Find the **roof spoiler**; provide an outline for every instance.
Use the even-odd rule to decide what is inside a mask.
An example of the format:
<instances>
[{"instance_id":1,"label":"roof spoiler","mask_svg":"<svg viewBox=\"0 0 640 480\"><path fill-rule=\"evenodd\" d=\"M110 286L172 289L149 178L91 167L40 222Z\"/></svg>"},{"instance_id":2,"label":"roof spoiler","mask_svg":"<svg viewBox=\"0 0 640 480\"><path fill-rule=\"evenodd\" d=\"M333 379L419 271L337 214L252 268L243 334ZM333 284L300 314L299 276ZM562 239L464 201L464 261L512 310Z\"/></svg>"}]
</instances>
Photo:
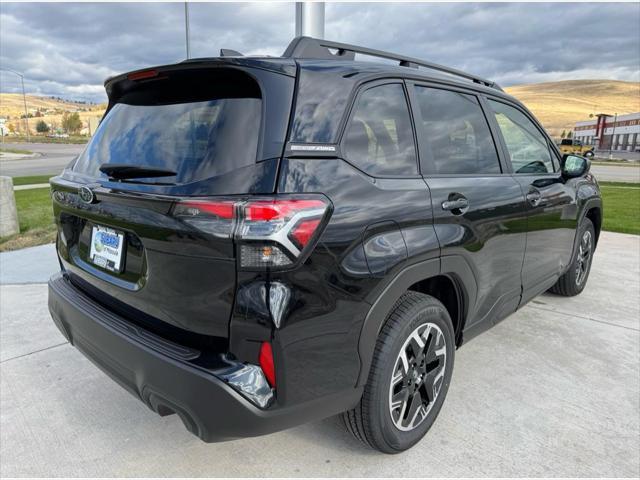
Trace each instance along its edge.
<instances>
[{"instance_id":1,"label":"roof spoiler","mask_svg":"<svg viewBox=\"0 0 640 480\"><path fill-rule=\"evenodd\" d=\"M500 87L494 82L459 70L423 60L374 49L309 37L301 36L293 39L283 54L283 57L295 59L332 59L353 61L356 53L396 61L403 67L417 68L422 67L467 79L479 84L502 91Z\"/></svg>"}]
</instances>

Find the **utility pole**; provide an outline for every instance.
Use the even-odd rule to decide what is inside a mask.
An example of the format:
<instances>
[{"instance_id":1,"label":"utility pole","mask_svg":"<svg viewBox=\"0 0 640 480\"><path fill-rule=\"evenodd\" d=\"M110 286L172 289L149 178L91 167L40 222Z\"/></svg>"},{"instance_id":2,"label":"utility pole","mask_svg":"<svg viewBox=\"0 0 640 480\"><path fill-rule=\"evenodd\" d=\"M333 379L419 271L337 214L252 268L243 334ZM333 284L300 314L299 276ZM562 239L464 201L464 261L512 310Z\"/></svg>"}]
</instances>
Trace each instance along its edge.
<instances>
[{"instance_id":1,"label":"utility pole","mask_svg":"<svg viewBox=\"0 0 640 480\"><path fill-rule=\"evenodd\" d=\"M1 68L0 70L10 72L15 74L19 76L21 80L24 108L25 122L27 141L30 142L30 138L28 120L28 113L26 100L26 96L24 84L24 78L23 74L11 69L7 68Z\"/></svg>"},{"instance_id":2,"label":"utility pole","mask_svg":"<svg viewBox=\"0 0 640 480\"><path fill-rule=\"evenodd\" d=\"M296 2L296 13L295 36L307 36L324 39L325 29L325 2L308 2Z\"/></svg>"},{"instance_id":3,"label":"utility pole","mask_svg":"<svg viewBox=\"0 0 640 480\"><path fill-rule=\"evenodd\" d=\"M185 0L184 7L185 25L186 47L186 58L189 59L190 57L190 40L189 19L189 15L188 2Z\"/></svg>"}]
</instances>

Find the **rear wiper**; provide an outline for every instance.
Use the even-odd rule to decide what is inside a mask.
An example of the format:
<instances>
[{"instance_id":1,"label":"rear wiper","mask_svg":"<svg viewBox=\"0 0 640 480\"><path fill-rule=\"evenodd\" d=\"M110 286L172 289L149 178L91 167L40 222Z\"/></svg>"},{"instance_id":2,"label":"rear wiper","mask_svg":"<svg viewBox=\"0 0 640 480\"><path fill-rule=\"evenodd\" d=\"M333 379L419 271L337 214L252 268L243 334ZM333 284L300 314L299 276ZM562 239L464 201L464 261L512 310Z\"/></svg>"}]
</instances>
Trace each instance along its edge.
<instances>
[{"instance_id":1,"label":"rear wiper","mask_svg":"<svg viewBox=\"0 0 640 480\"><path fill-rule=\"evenodd\" d=\"M99 167L100 171L112 179L119 180L141 178L147 178L160 177L175 176L176 172L168 169L122 164L105 163Z\"/></svg>"}]
</instances>

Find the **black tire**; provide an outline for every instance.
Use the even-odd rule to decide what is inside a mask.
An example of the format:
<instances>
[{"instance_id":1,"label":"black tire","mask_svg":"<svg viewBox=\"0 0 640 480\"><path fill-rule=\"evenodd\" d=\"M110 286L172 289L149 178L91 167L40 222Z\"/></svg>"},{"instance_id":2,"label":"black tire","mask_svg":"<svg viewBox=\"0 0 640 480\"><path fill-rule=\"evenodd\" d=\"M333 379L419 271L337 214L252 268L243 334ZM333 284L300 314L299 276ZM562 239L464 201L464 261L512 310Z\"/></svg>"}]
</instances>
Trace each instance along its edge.
<instances>
[{"instance_id":1,"label":"black tire","mask_svg":"<svg viewBox=\"0 0 640 480\"><path fill-rule=\"evenodd\" d=\"M550 290L553 293L568 297L580 294L584 289L587 282L591 267L593 255L595 248L595 232L593 224L587 217L581 223L577 233L578 237L578 244L571 263L567 270ZM585 238L588 237L588 253L585 247Z\"/></svg>"},{"instance_id":2,"label":"black tire","mask_svg":"<svg viewBox=\"0 0 640 480\"><path fill-rule=\"evenodd\" d=\"M399 453L411 447L425 435L434 422L444 402L452 375L455 351L455 338L451 319L443 304L431 296L411 291L404 294L395 304L378 338L373 357L371 368L361 401L355 408L341 415L347 428L354 436L367 445L384 453ZM401 405L392 409L392 397L396 398L406 396ZM422 354L414 352L423 349ZM423 348L418 340L422 340ZM398 399L393 404L398 405Z\"/></svg>"},{"instance_id":3,"label":"black tire","mask_svg":"<svg viewBox=\"0 0 640 480\"><path fill-rule=\"evenodd\" d=\"M589 151L585 153L585 157L590 158L592 158L594 156L594 152L593 151Z\"/></svg>"}]
</instances>

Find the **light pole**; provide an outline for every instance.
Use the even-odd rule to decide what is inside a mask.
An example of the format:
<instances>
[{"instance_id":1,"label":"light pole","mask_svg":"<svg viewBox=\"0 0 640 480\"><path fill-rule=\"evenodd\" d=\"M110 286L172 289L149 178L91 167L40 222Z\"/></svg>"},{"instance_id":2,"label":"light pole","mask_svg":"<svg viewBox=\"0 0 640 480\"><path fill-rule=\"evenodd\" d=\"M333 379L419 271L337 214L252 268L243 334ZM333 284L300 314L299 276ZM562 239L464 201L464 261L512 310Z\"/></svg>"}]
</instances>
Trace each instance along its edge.
<instances>
[{"instance_id":1,"label":"light pole","mask_svg":"<svg viewBox=\"0 0 640 480\"><path fill-rule=\"evenodd\" d=\"M296 23L295 36L309 36L324 39L325 13L325 6L324 2L296 2Z\"/></svg>"},{"instance_id":2,"label":"light pole","mask_svg":"<svg viewBox=\"0 0 640 480\"><path fill-rule=\"evenodd\" d=\"M30 142L30 138L28 122L28 114L27 107L25 90L24 83L24 75L14 70L7 68L1 68L0 70L10 72L15 74L19 76L21 80L21 84L22 88L23 98L25 117L25 125L26 129L27 141Z\"/></svg>"},{"instance_id":3,"label":"light pole","mask_svg":"<svg viewBox=\"0 0 640 480\"><path fill-rule=\"evenodd\" d=\"M190 42L189 19L189 15L188 2L185 0L184 6L185 14L184 12L185 18L185 26L186 48L186 58L189 59L190 57Z\"/></svg>"}]
</instances>

